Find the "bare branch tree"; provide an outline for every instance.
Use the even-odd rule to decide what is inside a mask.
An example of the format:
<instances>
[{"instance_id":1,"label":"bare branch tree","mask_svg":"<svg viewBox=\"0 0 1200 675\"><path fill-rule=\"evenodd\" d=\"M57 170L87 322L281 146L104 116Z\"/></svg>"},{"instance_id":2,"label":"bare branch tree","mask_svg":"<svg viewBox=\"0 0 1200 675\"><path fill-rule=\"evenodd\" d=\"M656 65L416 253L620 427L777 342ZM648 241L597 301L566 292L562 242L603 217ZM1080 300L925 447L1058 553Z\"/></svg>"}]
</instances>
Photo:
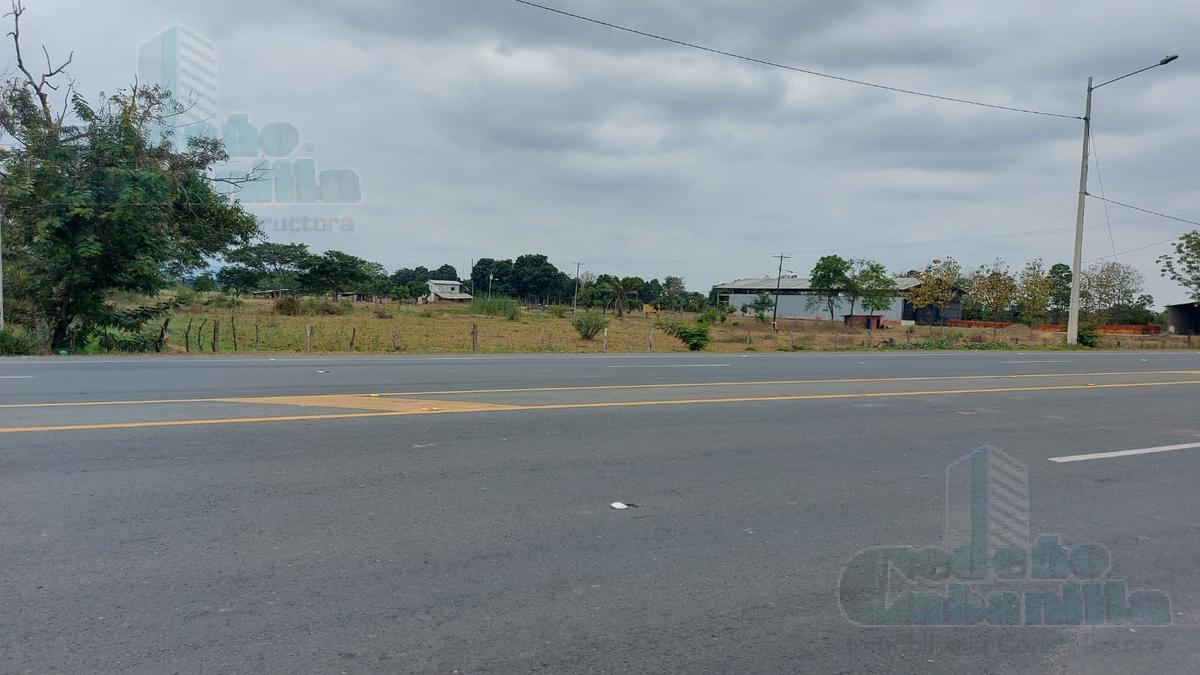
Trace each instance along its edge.
<instances>
[{"instance_id":1,"label":"bare branch tree","mask_svg":"<svg viewBox=\"0 0 1200 675\"><path fill-rule=\"evenodd\" d=\"M53 65L48 51L43 44L42 48L47 62L47 71L37 79L24 63L20 42L20 19L25 10L22 0L12 0L12 10L4 16L12 16L14 29L7 34L13 38L18 70L25 76L26 84L37 97L41 105L44 118L48 124L55 124L55 118L51 108L50 99L50 92L58 90L58 86L53 83L52 79L63 73L73 59L73 51L69 53L67 59L57 67Z\"/></svg>"}]
</instances>

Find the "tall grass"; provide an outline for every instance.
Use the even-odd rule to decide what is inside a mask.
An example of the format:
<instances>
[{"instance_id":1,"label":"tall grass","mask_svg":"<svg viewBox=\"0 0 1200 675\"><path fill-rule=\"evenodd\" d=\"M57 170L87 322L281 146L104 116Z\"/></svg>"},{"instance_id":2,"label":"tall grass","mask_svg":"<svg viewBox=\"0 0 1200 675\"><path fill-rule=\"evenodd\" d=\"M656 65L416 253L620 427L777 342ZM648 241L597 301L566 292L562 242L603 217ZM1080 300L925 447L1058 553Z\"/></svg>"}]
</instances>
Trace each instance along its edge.
<instances>
[{"instance_id":1,"label":"tall grass","mask_svg":"<svg viewBox=\"0 0 1200 675\"><path fill-rule=\"evenodd\" d=\"M521 305L516 299L503 297L475 297L468 307L468 314L503 317L509 320L518 320L521 314Z\"/></svg>"}]
</instances>

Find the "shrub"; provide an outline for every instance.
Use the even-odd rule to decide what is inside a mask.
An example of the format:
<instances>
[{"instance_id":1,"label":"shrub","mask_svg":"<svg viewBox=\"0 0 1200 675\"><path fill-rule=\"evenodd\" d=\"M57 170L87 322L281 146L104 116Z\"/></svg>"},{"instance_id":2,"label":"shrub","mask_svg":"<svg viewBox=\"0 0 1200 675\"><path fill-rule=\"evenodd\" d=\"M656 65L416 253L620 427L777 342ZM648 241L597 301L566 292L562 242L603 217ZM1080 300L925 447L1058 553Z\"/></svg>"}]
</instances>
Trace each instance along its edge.
<instances>
[{"instance_id":1,"label":"shrub","mask_svg":"<svg viewBox=\"0 0 1200 675\"><path fill-rule=\"evenodd\" d=\"M106 352L118 352L137 353L155 351L158 336L148 332L129 332L117 330L107 330L97 334L97 345Z\"/></svg>"},{"instance_id":2,"label":"shrub","mask_svg":"<svg viewBox=\"0 0 1200 675\"><path fill-rule=\"evenodd\" d=\"M0 354L5 356L28 355L34 354L37 350L37 342L33 336L29 334L14 328L7 327L0 331Z\"/></svg>"},{"instance_id":3,"label":"shrub","mask_svg":"<svg viewBox=\"0 0 1200 675\"><path fill-rule=\"evenodd\" d=\"M670 335L679 339L687 346L690 351L700 351L706 348L711 340L708 327L702 324L688 324L670 321L660 321L655 325Z\"/></svg>"},{"instance_id":4,"label":"shrub","mask_svg":"<svg viewBox=\"0 0 1200 675\"><path fill-rule=\"evenodd\" d=\"M1096 324L1092 323L1084 323L1079 326L1077 337L1078 344L1083 347L1095 348L1100 346L1100 334Z\"/></svg>"},{"instance_id":5,"label":"shrub","mask_svg":"<svg viewBox=\"0 0 1200 675\"><path fill-rule=\"evenodd\" d=\"M586 340L592 340L608 326L608 319L600 315L593 312L585 312L574 317L572 321L572 325L581 337Z\"/></svg>"},{"instance_id":6,"label":"shrub","mask_svg":"<svg viewBox=\"0 0 1200 675\"><path fill-rule=\"evenodd\" d=\"M512 298L498 297L491 298L483 297L478 297L473 299L468 308L468 313L472 314L481 315L504 317L510 320L517 320L521 312L520 302Z\"/></svg>"},{"instance_id":7,"label":"shrub","mask_svg":"<svg viewBox=\"0 0 1200 675\"><path fill-rule=\"evenodd\" d=\"M274 304L274 313L290 316L297 316L304 313L304 308L299 298L293 295L284 295L276 300Z\"/></svg>"},{"instance_id":8,"label":"shrub","mask_svg":"<svg viewBox=\"0 0 1200 675\"><path fill-rule=\"evenodd\" d=\"M547 308L547 312L554 318L564 318L568 312L569 308L563 305L552 305Z\"/></svg>"},{"instance_id":9,"label":"shrub","mask_svg":"<svg viewBox=\"0 0 1200 675\"><path fill-rule=\"evenodd\" d=\"M240 307L244 303L239 299L233 295L225 294L220 294L207 299L203 301L204 306L232 309Z\"/></svg>"},{"instance_id":10,"label":"shrub","mask_svg":"<svg viewBox=\"0 0 1200 675\"><path fill-rule=\"evenodd\" d=\"M350 301L333 302L316 298L307 298L302 303L302 314L325 315L345 315L354 312L354 304Z\"/></svg>"},{"instance_id":11,"label":"shrub","mask_svg":"<svg viewBox=\"0 0 1200 675\"><path fill-rule=\"evenodd\" d=\"M957 348L955 342L944 336L935 336L916 342L895 345L891 348L909 350L948 350Z\"/></svg>"},{"instance_id":12,"label":"shrub","mask_svg":"<svg viewBox=\"0 0 1200 675\"><path fill-rule=\"evenodd\" d=\"M387 306L380 304L374 307L373 310L374 316L379 319L384 319L384 320L393 318L393 313Z\"/></svg>"}]
</instances>

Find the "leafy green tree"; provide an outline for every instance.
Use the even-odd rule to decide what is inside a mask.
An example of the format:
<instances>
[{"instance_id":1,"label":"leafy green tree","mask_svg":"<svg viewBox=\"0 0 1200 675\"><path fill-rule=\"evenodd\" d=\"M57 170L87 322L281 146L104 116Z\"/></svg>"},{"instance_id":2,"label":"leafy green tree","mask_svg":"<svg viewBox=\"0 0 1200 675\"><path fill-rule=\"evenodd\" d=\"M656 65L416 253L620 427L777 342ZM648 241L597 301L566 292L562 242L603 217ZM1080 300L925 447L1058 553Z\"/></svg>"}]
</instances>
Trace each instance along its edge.
<instances>
[{"instance_id":1,"label":"leafy green tree","mask_svg":"<svg viewBox=\"0 0 1200 675\"><path fill-rule=\"evenodd\" d=\"M264 282L274 289L283 289L294 285L303 265L311 256L307 245L300 243L287 243L262 242L230 251L225 257L228 262L244 266L258 273Z\"/></svg>"},{"instance_id":2,"label":"leafy green tree","mask_svg":"<svg viewBox=\"0 0 1200 675\"><path fill-rule=\"evenodd\" d=\"M313 256L307 261L299 278L301 285L308 289L316 291L328 291L335 300L343 290L355 287L370 280L370 269L368 261L340 251L330 250L319 256Z\"/></svg>"},{"instance_id":3,"label":"leafy green tree","mask_svg":"<svg viewBox=\"0 0 1200 675\"><path fill-rule=\"evenodd\" d=\"M246 243L259 232L256 219L216 190L208 168L228 158L220 140L193 138L184 151L176 150L167 139L153 140L150 130L180 111L161 89L138 87L120 91L93 104L74 91L74 83L57 82L63 68L52 68L41 78L33 76L17 56L18 76L8 80L0 93L0 127L12 138L0 150L0 197L5 207L5 248L11 252L9 262L35 315L50 326L52 349L76 347L111 326L126 331L134 320L150 320L170 310L170 302L118 311L109 302L114 293L124 291L152 296L167 287L171 280L204 266L205 261ZM19 53L19 24L24 8L17 4L13 10L14 38ZM68 94L69 107L58 113L50 100Z\"/></svg>"},{"instance_id":4,"label":"leafy green tree","mask_svg":"<svg viewBox=\"0 0 1200 675\"><path fill-rule=\"evenodd\" d=\"M1097 261L1084 270L1081 279L1081 304L1098 323L1114 323L1117 309L1123 306L1137 306L1143 295L1144 277L1136 268L1113 261Z\"/></svg>"},{"instance_id":5,"label":"leafy green tree","mask_svg":"<svg viewBox=\"0 0 1200 675\"><path fill-rule=\"evenodd\" d=\"M206 271L193 278L190 285L193 291L200 293L211 293L220 290L220 286L214 277L210 272Z\"/></svg>"},{"instance_id":6,"label":"leafy green tree","mask_svg":"<svg viewBox=\"0 0 1200 675\"><path fill-rule=\"evenodd\" d=\"M1038 258L1027 263L1020 273L1014 300L1021 308L1023 314L1030 320L1045 320L1053 295L1054 289L1052 276L1045 271L1042 259Z\"/></svg>"},{"instance_id":7,"label":"leafy green tree","mask_svg":"<svg viewBox=\"0 0 1200 675\"><path fill-rule=\"evenodd\" d=\"M459 281L458 273L455 267L449 264L443 264L443 265L434 270L430 273L429 278L440 280Z\"/></svg>"},{"instance_id":8,"label":"leafy green tree","mask_svg":"<svg viewBox=\"0 0 1200 675\"><path fill-rule=\"evenodd\" d=\"M1051 289L1049 311L1051 320L1056 323L1061 323L1065 314L1069 309L1071 294L1071 287L1073 276L1071 266L1063 263L1057 263L1050 268L1049 273Z\"/></svg>"},{"instance_id":9,"label":"leafy green tree","mask_svg":"<svg viewBox=\"0 0 1200 675\"><path fill-rule=\"evenodd\" d=\"M255 290L259 285L263 277L257 270L243 265L227 265L217 272L216 279L223 289L234 294L235 296L247 291Z\"/></svg>"},{"instance_id":10,"label":"leafy green tree","mask_svg":"<svg viewBox=\"0 0 1200 675\"><path fill-rule=\"evenodd\" d=\"M367 278L358 284L357 291L369 296L376 301L388 296L392 292L393 285L389 276L383 265L377 262L366 262L363 268Z\"/></svg>"},{"instance_id":11,"label":"leafy green tree","mask_svg":"<svg viewBox=\"0 0 1200 675\"><path fill-rule=\"evenodd\" d=\"M846 292L849 285L849 274L852 266L851 262L837 255L827 255L820 258L811 271L809 283L810 287L809 308L824 307L829 313L831 322L836 319L835 314L841 295Z\"/></svg>"},{"instance_id":12,"label":"leafy green tree","mask_svg":"<svg viewBox=\"0 0 1200 675\"><path fill-rule=\"evenodd\" d=\"M895 300L897 295L895 280L888 274L885 266L879 262L867 260L858 260L849 278L852 287L859 296L862 308L866 312L871 316L890 308Z\"/></svg>"},{"instance_id":13,"label":"leafy green tree","mask_svg":"<svg viewBox=\"0 0 1200 675\"><path fill-rule=\"evenodd\" d=\"M953 257L947 257L943 259L934 259L927 266L913 275L920 283L906 291L905 297L914 308L919 309L930 307L936 310L941 321L944 325L946 311L956 298L961 274L961 266Z\"/></svg>"},{"instance_id":14,"label":"leafy green tree","mask_svg":"<svg viewBox=\"0 0 1200 675\"><path fill-rule=\"evenodd\" d=\"M1164 276L1173 280L1185 288L1188 292L1192 300L1200 302L1200 231L1192 231L1181 236L1179 241L1173 245L1174 254L1159 256L1158 261L1162 266L1161 271Z\"/></svg>"},{"instance_id":15,"label":"leafy green tree","mask_svg":"<svg viewBox=\"0 0 1200 675\"><path fill-rule=\"evenodd\" d=\"M766 322L766 313L774 309L775 303L773 296L765 292L758 294L754 301L750 303L744 308L749 310L759 322Z\"/></svg>"},{"instance_id":16,"label":"leafy green tree","mask_svg":"<svg viewBox=\"0 0 1200 675\"><path fill-rule=\"evenodd\" d=\"M1013 298L1017 291L1017 284L1007 266L998 258L990 267L981 266L973 273L968 282L968 296L985 311L989 321L1001 321L1010 310Z\"/></svg>"},{"instance_id":17,"label":"leafy green tree","mask_svg":"<svg viewBox=\"0 0 1200 675\"><path fill-rule=\"evenodd\" d=\"M618 278L609 276L602 285L602 290L613 305L618 319L623 319L631 296L637 293L640 287L640 280L633 277Z\"/></svg>"}]
</instances>

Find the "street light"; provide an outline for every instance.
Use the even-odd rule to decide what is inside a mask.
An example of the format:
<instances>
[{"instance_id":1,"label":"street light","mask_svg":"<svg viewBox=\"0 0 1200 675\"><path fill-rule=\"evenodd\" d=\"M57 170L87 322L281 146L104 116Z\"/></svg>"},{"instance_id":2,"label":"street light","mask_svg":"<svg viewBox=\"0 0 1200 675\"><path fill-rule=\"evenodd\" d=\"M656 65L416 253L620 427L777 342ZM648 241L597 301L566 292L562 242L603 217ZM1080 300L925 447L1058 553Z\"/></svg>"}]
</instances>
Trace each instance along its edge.
<instances>
[{"instance_id":1,"label":"street light","mask_svg":"<svg viewBox=\"0 0 1200 675\"><path fill-rule=\"evenodd\" d=\"M1074 249L1072 270L1071 293L1067 333L1067 343L1073 345L1078 343L1079 314L1083 233L1088 174L1092 93L1096 89L1112 83L1155 68L1166 65L1177 59L1178 55L1168 55L1155 64L1140 69L1093 86L1092 77L1088 78L1086 97L1083 134L1083 144Z\"/></svg>"}]
</instances>

